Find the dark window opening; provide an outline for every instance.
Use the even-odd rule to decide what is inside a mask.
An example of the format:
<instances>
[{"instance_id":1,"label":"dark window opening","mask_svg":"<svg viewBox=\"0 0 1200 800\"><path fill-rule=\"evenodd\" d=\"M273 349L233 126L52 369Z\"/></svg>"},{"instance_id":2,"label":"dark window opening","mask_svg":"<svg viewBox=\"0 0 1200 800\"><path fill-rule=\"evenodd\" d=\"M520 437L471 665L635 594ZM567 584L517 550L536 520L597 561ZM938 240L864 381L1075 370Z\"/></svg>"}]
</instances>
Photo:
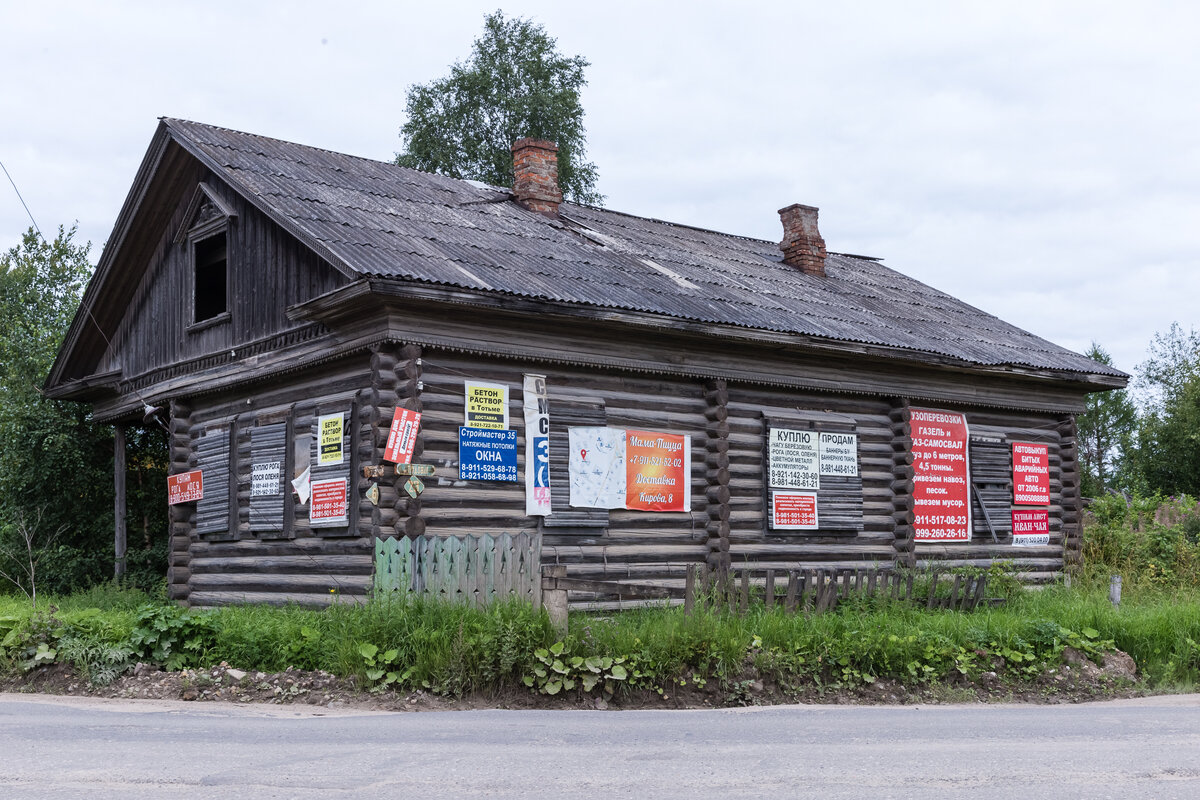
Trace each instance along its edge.
<instances>
[{"instance_id":1,"label":"dark window opening","mask_svg":"<svg viewBox=\"0 0 1200 800\"><path fill-rule=\"evenodd\" d=\"M227 309L227 234L223 231L219 233L196 242L194 246L194 323L203 322L225 313Z\"/></svg>"}]
</instances>

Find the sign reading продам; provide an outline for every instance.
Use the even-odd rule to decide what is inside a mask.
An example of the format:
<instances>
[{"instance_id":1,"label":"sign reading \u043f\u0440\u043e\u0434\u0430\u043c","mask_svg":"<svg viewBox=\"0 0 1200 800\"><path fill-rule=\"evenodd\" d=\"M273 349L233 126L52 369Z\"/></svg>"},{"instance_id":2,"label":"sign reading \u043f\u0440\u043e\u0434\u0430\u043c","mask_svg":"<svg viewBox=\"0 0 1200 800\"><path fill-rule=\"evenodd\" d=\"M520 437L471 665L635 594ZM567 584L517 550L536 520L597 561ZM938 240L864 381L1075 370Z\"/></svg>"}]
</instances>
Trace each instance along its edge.
<instances>
[{"instance_id":1,"label":"sign reading \u043f\u0440\u043e\u0434\u0430\u043c","mask_svg":"<svg viewBox=\"0 0 1200 800\"><path fill-rule=\"evenodd\" d=\"M1013 503L1020 505L1050 505L1048 445L1013 441L1012 446L1013 478Z\"/></svg>"},{"instance_id":2,"label":"sign reading \u043f\u0440\u043e\u0434\u0430\u043c","mask_svg":"<svg viewBox=\"0 0 1200 800\"><path fill-rule=\"evenodd\" d=\"M814 530L818 528L817 505L817 494L809 492L794 492L772 491L771 529L787 529Z\"/></svg>"},{"instance_id":3,"label":"sign reading \u043f\u0440\u043e\u0434\u0430\u043c","mask_svg":"<svg viewBox=\"0 0 1200 800\"><path fill-rule=\"evenodd\" d=\"M857 445L857 434L833 432L819 432L820 466L819 471L821 476L837 476L854 477L858 475Z\"/></svg>"},{"instance_id":4,"label":"sign reading \u043f\u0440\u043e\u0434\u0430\u043c","mask_svg":"<svg viewBox=\"0 0 1200 800\"><path fill-rule=\"evenodd\" d=\"M203 498L202 470L194 470L184 473L168 476L168 505L197 501Z\"/></svg>"},{"instance_id":5,"label":"sign reading \u043f\u0440\u043e\u0434\u0430\u043c","mask_svg":"<svg viewBox=\"0 0 1200 800\"><path fill-rule=\"evenodd\" d=\"M1032 510L1012 509L1012 545L1017 546L1049 545L1049 515L1047 510Z\"/></svg>"},{"instance_id":6,"label":"sign reading \u043f\u0440\u043e\u0434\u0430\u043c","mask_svg":"<svg viewBox=\"0 0 1200 800\"><path fill-rule=\"evenodd\" d=\"M919 541L970 541L971 513L968 455L968 428L965 416L959 413L915 408L911 410L911 429L914 478L913 498L915 517L914 538Z\"/></svg>"}]
</instances>

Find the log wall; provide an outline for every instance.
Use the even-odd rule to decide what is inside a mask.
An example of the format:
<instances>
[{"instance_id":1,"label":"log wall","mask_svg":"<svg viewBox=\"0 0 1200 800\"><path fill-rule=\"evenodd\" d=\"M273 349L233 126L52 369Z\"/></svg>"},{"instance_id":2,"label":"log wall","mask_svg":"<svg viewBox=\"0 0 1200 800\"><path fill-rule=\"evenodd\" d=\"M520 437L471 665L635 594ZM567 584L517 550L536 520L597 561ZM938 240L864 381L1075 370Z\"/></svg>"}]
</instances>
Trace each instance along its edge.
<instances>
[{"instance_id":1,"label":"log wall","mask_svg":"<svg viewBox=\"0 0 1200 800\"><path fill-rule=\"evenodd\" d=\"M244 603L324 605L362 599L371 587L373 564L372 508L364 496L367 484L358 466L370 456L373 431L369 354L364 355L272 385L249 399L241 395L214 395L172 405L172 472L213 468L201 462L200 438L209 430L233 431L232 484L215 487L231 500L230 524L219 530L195 527L195 504L172 506L172 545L169 581L171 597L199 607ZM344 461L339 467L324 467L326 477L348 477L348 526L313 528L309 523L309 506L299 504L291 490L290 479L308 463L316 466L316 420L321 414L344 414ZM276 431L281 423L287 430L282 481L284 488L283 503L250 503L250 482L255 429Z\"/></svg>"},{"instance_id":2,"label":"log wall","mask_svg":"<svg viewBox=\"0 0 1200 800\"><path fill-rule=\"evenodd\" d=\"M564 566L571 578L682 587L689 565L762 571L875 566L978 565L1011 559L1028 580L1046 580L1064 567L1064 549L1078 548L1078 482L1074 468L1073 422L1070 416L939 406L966 413L971 435L972 475L993 518L990 529L976 509L971 543L913 542L913 479L908 400L609 371L506 359L488 359L442 348L384 342L356 356L265 388L248 398L239 394L199 397L172 405L172 470L196 467L200 437L209 430L228 431L234 482L227 490L238 506L228 530L197 532L193 508L173 508L171 596L199 605L251 602L316 604L361 597L370 589L372 543L380 538L541 532L543 563ZM574 424L598 424L691 436L691 511L683 513L579 510L566 507L567 465L561 437ZM316 417L341 410L346 416L346 458L351 462L348 526L314 530L308 525L308 510L288 491L278 527L253 519L249 491L254 431L287 425L289 441L316 434ZM855 433L860 475L840 483L836 505L820 505L822 527L816 531L771 530L764 479L770 426ZM464 423L464 386L467 379L507 385L509 426L518 431L520 481L460 481L457 429ZM1018 548L1011 545L1011 442L1043 442L1049 447L1051 544ZM558 514L545 519L525 515L523 377L528 371L546 375L553 451L552 482ZM403 476L364 477L360 467L381 465L393 411L398 405L423 413L413 461L435 467L417 498L405 493ZM312 440L286 450L285 481L317 456ZM861 514L844 512L860 496ZM574 602L603 599L575 592ZM366 497L373 484L379 491L377 504Z\"/></svg>"}]
</instances>

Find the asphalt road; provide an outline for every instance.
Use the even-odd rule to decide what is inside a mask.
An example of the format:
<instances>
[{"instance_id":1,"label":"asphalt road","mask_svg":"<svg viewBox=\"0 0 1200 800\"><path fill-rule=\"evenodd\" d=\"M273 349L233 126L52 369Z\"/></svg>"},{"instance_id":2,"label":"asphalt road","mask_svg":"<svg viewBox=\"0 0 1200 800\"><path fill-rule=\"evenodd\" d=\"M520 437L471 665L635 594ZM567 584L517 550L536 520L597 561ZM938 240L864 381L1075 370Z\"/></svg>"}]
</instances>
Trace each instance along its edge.
<instances>
[{"instance_id":1,"label":"asphalt road","mask_svg":"<svg viewBox=\"0 0 1200 800\"><path fill-rule=\"evenodd\" d=\"M1066 706L775 707L766 709L702 711L568 712L487 711L372 714L310 708L143 701L131 702L0 695L0 798L218 798L225 800L284 798L468 798L472 797L689 799L713 797L927 798L1200 798L1200 695Z\"/></svg>"}]
</instances>

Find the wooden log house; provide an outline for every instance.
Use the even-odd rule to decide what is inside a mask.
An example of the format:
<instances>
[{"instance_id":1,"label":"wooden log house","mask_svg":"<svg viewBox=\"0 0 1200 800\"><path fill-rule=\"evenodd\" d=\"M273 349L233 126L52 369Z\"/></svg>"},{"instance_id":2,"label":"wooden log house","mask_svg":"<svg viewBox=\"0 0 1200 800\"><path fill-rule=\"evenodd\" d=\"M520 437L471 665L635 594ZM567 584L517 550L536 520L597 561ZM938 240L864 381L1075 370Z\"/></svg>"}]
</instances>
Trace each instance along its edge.
<instances>
[{"instance_id":1,"label":"wooden log house","mask_svg":"<svg viewBox=\"0 0 1200 800\"><path fill-rule=\"evenodd\" d=\"M783 241L761 241L562 201L553 144L528 139L515 143L515 188L498 188L182 120L162 119L46 385L50 396L89 403L122 443L124 426L157 414L170 428L170 474L202 471L203 498L170 506L170 595L200 607L242 602L319 604L363 597L372 585L374 541L384 537L541 532L541 563L564 566L569 577L680 586L690 564L766 569L1015 562L1028 581L1047 580L1079 558L1080 479L1075 420L1087 393L1125 386L1127 376L1001 321L867 257L827 252L812 207L783 208ZM601 428L669 434L688 443L684 476L658 479L690 494L671 511L576 504L571 430ZM506 387L506 429L517 436L517 480L463 479L460 451L467 387L475 381ZM524 403L529 376L543 376L548 426L550 513L529 514ZM414 497L384 457L396 408L422 413L411 462L434 467ZM1034 537L1014 537L1014 442L1032 446ZM332 518L291 485L307 469L311 487L346 487ZM118 446L117 549L122 554L123 447ZM826 445L844 464L826 472Z\"/></svg>"}]
</instances>

